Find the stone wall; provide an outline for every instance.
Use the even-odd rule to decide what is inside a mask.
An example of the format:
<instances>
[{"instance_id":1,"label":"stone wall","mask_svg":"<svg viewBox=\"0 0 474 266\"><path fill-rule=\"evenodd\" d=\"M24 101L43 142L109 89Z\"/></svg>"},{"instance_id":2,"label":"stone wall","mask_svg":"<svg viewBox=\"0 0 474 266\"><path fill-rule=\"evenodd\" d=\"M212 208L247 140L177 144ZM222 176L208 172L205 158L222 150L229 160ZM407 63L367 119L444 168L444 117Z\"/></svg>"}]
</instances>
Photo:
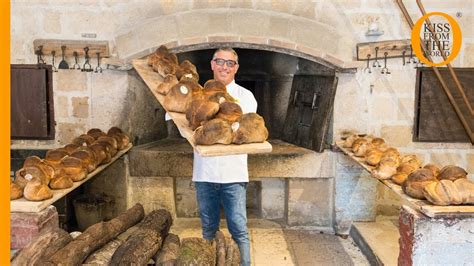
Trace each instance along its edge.
<instances>
[{"instance_id":1,"label":"stone wall","mask_svg":"<svg viewBox=\"0 0 474 266\"><path fill-rule=\"evenodd\" d=\"M363 63L354 60L356 43L363 42L410 38L410 30L395 1L376 0L288 1L281 0L263 1L252 0L230 1L173 0L151 1L84 0L78 1L16 0L11 3L11 63L30 64L36 62L32 44L35 39L83 39L81 33L95 33L98 40L108 40L112 56L128 60L147 55L161 44L168 44L176 49L220 42L240 43L268 49L273 47L285 51L294 51L339 68L358 67L357 73L340 73L334 109L334 138L338 138L343 130L351 129L383 137L392 145L407 153L415 153L421 156L425 162L433 162L442 165L453 163L465 168L472 174L474 170L474 150L470 144L416 143L412 141L416 73L412 66L402 66L401 59L390 59L387 64L392 74L384 75L376 71L370 75L362 72ZM163 111L134 70L123 72L105 70L103 74L83 73L71 70L61 71L53 74L56 127L56 139L51 141L12 141L12 148L50 148L65 144L75 136L93 127L105 129L113 125L121 126L131 135L135 143L144 143L164 137ZM474 0L431 0L424 2L427 12L436 11L445 12L456 18L463 32L463 40L461 52L451 65L459 67L474 67L474 30L473 23ZM379 37L366 37L365 33L372 22L376 22L385 34ZM421 17L414 1L404 1L414 21Z\"/></svg>"}]
</instances>

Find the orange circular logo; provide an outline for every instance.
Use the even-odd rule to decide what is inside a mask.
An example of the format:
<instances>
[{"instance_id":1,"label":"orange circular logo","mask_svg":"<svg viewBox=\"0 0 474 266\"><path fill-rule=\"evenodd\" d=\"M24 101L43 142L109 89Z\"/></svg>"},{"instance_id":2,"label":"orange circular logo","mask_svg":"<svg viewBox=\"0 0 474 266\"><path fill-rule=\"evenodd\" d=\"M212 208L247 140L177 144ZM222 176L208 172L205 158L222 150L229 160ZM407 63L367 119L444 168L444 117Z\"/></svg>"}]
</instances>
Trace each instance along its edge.
<instances>
[{"instance_id":1,"label":"orange circular logo","mask_svg":"<svg viewBox=\"0 0 474 266\"><path fill-rule=\"evenodd\" d=\"M462 34L459 26L457 22L449 15L445 13L439 12L432 12L425 15L418 20L413 27L411 41L413 51L418 58L425 64L431 66L443 66L449 64L458 54L460 50L462 41ZM431 62L426 58L421 48L420 34L423 24L427 18L431 16L441 16L445 18L449 23L451 27L452 31L452 47L451 51L445 61L437 63ZM449 36L449 33L444 33L444 36L440 32L440 36L443 37ZM434 47L437 45L433 45L433 47L441 50L444 47ZM432 40L423 45L430 45ZM429 32L428 36L433 33ZM437 28L443 29L443 27L439 27ZM436 33L436 26L435 31Z\"/></svg>"}]
</instances>

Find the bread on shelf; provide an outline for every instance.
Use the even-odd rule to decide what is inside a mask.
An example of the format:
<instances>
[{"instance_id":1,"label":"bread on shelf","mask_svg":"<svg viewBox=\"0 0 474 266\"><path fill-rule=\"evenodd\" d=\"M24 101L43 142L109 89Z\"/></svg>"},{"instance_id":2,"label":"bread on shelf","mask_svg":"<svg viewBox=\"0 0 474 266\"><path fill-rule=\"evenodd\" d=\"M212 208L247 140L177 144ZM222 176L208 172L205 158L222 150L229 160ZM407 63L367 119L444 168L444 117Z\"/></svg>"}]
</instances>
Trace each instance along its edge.
<instances>
[{"instance_id":1,"label":"bread on shelf","mask_svg":"<svg viewBox=\"0 0 474 266\"><path fill-rule=\"evenodd\" d=\"M463 168L453 165L446 165L448 166L444 166L440 171L438 177L439 180L443 180L445 179L453 181L457 179L463 178L467 178L467 173Z\"/></svg>"},{"instance_id":2,"label":"bread on shelf","mask_svg":"<svg viewBox=\"0 0 474 266\"><path fill-rule=\"evenodd\" d=\"M437 182L436 178L431 171L427 169L422 168L416 170L410 174L408 176L406 180L402 185L402 188L405 193L410 196L417 199L424 199L423 189L427 185L432 182Z\"/></svg>"},{"instance_id":3,"label":"bread on shelf","mask_svg":"<svg viewBox=\"0 0 474 266\"><path fill-rule=\"evenodd\" d=\"M427 200L432 203L436 205L440 205L444 206L448 205L469 204L474 204L474 182L464 178L461 178L453 181L448 179L441 180L438 182L433 182L424 187L423 193Z\"/></svg>"}]
</instances>

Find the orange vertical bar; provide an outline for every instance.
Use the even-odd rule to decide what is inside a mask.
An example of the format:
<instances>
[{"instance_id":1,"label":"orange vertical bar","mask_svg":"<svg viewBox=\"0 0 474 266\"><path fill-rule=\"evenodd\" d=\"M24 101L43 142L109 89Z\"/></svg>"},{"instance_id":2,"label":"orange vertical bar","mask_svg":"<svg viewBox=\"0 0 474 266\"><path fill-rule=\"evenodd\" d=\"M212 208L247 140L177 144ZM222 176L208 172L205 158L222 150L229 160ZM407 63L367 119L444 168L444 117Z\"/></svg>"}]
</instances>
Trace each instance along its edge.
<instances>
[{"instance_id":1,"label":"orange vertical bar","mask_svg":"<svg viewBox=\"0 0 474 266\"><path fill-rule=\"evenodd\" d=\"M10 202L9 195L10 191L9 187L10 163L10 1L0 1L0 28L1 32L0 51L0 80L1 84L0 91L0 113L2 117L0 135L0 181L0 228L0 265L10 265Z\"/></svg>"}]
</instances>

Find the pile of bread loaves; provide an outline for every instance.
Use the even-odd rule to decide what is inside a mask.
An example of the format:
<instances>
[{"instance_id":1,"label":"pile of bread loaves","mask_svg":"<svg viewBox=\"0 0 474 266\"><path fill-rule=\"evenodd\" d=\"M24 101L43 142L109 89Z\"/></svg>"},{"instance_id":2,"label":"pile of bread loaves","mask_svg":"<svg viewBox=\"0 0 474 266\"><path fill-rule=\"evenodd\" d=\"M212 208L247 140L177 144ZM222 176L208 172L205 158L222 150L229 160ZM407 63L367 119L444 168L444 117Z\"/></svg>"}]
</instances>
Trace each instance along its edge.
<instances>
[{"instance_id":1,"label":"pile of bread loaves","mask_svg":"<svg viewBox=\"0 0 474 266\"><path fill-rule=\"evenodd\" d=\"M244 114L234 98L228 93L224 84L216 80L209 80L202 86L198 83L199 77L195 66L189 61L185 60L178 65L178 61L176 55L172 53L164 46L160 46L155 52L148 57L148 65L150 66L163 77L163 82L156 87L151 89L165 96L163 103L164 108L169 112L174 112L185 113L190 127L194 132L193 138L196 144L201 145L224 144L240 144L264 142L268 137L268 131L265 126L264 119L259 115L255 113L250 113Z\"/></svg>"},{"instance_id":2,"label":"pile of bread loaves","mask_svg":"<svg viewBox=\"0 0 474 266\"><path fill-rule=\"evenodd\" d=\"M460 167L452 165L448 165L441 168L435 165L430 163L423 166L421 160L415 155L401 155L397 149L388 146L382 138L360 135L351 133L343 136L342 147L351 149L355 156L363 158L366 164L375 167L372 171L372 175L381 180L390 179L396 184L401 185L404 192L411 197L418 199L426 199L436 205L445 205L474 204L474 182L467 179L467 172Z\"/></svg>"},{"instance_id":3,"label":"pile of bread loaves","mask_svg":"<svg viewBox=\"0 0 474 266\"><path fill-rule=\"evenodd\" d=\"M97 128L91 129L88 132L77 137L70 143L61 148L48 150L43 160L37 156L30 156L25 159L23 167L15 172L15 180L10 184L11 200L15 200L24 196L27 200L34 201L40 201L51 198L53 194L51 190L71 188L74 182L80 181L87 177L88 173L92 172L98 166L110 162L112 157L114 157L118 151L128 146L130 142L129 137L119 127L111 127L106 133Z\"/></svg>"}]
</instances>

